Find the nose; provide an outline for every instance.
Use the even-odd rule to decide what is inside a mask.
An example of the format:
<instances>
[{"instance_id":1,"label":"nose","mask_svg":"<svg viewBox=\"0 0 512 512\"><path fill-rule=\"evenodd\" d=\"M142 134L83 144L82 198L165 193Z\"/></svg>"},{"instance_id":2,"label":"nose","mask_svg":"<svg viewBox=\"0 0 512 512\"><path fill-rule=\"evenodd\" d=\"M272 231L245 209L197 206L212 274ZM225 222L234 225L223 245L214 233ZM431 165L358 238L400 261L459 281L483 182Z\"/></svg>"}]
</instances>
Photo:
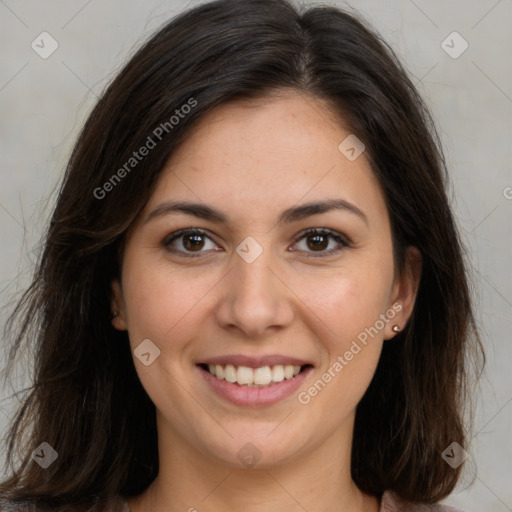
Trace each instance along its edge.
<instances>
[{"instance_id":1,"label":"nose","mask_svg":"<svg viewBox=\"0 0 512 512\"><path fill-rule=\"evenodd\" d=\"M223 291L216 310L217 321L224 328L234 332L238 331L250 339L259 339L273 331L280 330L291 324L294 314L293 299L294 295L286 283L283 273L273 258L270 250L264 250L257 259L249 263L237 254L233 255L233 266L223 282Z\"/></svg>"}]
</instances>

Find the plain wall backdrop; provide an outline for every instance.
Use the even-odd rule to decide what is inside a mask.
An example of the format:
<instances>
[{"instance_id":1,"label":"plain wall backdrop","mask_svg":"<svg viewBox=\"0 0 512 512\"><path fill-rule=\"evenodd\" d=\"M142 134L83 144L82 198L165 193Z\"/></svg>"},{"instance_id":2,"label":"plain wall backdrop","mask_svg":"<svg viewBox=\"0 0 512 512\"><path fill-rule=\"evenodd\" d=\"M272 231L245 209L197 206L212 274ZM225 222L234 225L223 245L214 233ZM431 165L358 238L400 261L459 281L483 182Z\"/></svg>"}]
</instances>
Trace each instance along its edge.
<instances>
[{"instance_id":1,"label":"plain wall backdrop","mask_svg":"<svg viewBox=\"0 0 512 512\"><path fill-rule=\"evenodd\" d=\"M487 366L478 397L475 430L463 482L445 502L472 512L488 511L499 512L512 511L512 378L511 365L512 289L512 67L509 59L512 48L512 0L388 0L366 0L346 2L332 0L324 3L356 10L372 23L400 56L434 114L444 145L452 181L450 196L468 253L479 322L487 352ZM201 2L178 0L136 2L132 0L55 0L51 1L0 0L0 155L0 323L2 327L14 299L28 282L41 236L52 209L56 190L77 134L104 87L143 40L174 15ZM1 391L0 410L0 438L4 433L19 401L13 395L31 378L22 363L8 388ZM467 489L464 482L475 482ZM6 357L2 350L2 367Z\"/></svg>"}]
</instances>

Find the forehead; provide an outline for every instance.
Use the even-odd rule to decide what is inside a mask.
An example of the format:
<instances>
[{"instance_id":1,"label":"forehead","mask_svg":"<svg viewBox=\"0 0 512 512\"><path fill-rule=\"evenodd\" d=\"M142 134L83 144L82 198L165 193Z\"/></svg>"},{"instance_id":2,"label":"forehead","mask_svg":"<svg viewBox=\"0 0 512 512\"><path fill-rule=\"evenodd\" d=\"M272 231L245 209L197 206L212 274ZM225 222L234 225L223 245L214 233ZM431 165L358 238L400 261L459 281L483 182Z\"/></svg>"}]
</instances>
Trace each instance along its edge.
<instances>
[{"instance_id":1,"label":"forehead","mask_svg":"<svg viewBox=\"0 0 512 512\"><path fill-rule=\"evenodd\" d=\"M339 150L339 146L351 133L346 123L323 102L318 99L298 93L284 93L280 95L256 100L241 100L224 104L204 116L170 158L160 176L155 191L145 210L171 198L206 202L224 210L232 210L248 219L263 221L264 216L298 203L328 198L343 198L380 214L386 213L382 193L364 153L352 162Z\"/></svg>"},{"instance_id":2,"label":"forehead","mask_svg":"<svg viewBox=\"0 0 512 512\"><path fill-rule=\"evenodd\" d=\"M336 116L321 100L295 92L280 92L268 97L256 99L243 99L223 104L204 116L171 158L169 162L169 167L183 163L187 160L197 162L215 155L215 163L231 168L236 164L234 157L246 164L275 163L269 171L276 173L291 166L297 168L302 158L317 159L320 165L328 155L337 152L340 135L350 131L343 127L344 120Z\"/></svg>"}]
</instances>

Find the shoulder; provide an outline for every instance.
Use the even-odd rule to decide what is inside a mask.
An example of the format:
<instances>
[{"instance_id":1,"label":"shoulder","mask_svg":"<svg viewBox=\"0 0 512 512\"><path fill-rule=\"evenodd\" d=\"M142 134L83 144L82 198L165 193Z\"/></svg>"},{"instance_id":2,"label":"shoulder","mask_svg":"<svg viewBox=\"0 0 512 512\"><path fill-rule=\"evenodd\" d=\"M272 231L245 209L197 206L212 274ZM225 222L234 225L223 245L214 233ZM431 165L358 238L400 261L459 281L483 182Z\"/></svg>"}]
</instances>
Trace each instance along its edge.
<instances>
[{"instance_id":1,"label":"shoulder","mask_svg":"<svg viewBox=\"0 0 512 512\"><path fill-rule=\"evenodd\" d=\"M445 505L439 504L414 504L405 502L399 498L396 494L390 491L385 491L382 497L380 512L465 512L460 509Z\"/></svg>"},{"instance_id":2,"label":"shoulder","mask_svg":"<svg viewBox=\"0 0 512 512\"><path fill-rule=\"evenodd\" d=\"M117 495L99 504L87 507L80 507L80 512L130 512L128 505L124 498L121 495ZM23 502L16 502L10 501L0 498L0 512L50 512L57 509L37 506L32 502L27 501ZM78 512L78 507L73 507L73 512ZM58 511L62 510L61 506Z\"/></svg>"}]
</instances>

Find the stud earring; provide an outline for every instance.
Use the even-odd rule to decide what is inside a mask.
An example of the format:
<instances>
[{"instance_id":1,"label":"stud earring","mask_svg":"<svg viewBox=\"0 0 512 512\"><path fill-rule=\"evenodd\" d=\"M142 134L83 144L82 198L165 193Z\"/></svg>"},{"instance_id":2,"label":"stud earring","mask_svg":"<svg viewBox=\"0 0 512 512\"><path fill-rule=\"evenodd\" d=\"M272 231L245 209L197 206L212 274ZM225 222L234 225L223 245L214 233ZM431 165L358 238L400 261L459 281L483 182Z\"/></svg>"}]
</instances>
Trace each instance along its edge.
<instances>
[{"instance_id":1,"label":"stud earring","mask_svg":"<svg viewBox=\"0 0 512 512\"><path fill-rule=\"evenodd\" d=\"M400 327L398 325L394 325L392 329L393 331L397 333L400 332Z\"/></svg>"},{"instance_id":2,"label":"stud earring","mask_svg":"<svg viewBox=\"0 0 512 512\"><path fill-rule=\"evenodd\" d=\"M112 314L112 319L114 319L118 316L118 312L116 311L115 310Z\"/></svg>"}]
</instances>

